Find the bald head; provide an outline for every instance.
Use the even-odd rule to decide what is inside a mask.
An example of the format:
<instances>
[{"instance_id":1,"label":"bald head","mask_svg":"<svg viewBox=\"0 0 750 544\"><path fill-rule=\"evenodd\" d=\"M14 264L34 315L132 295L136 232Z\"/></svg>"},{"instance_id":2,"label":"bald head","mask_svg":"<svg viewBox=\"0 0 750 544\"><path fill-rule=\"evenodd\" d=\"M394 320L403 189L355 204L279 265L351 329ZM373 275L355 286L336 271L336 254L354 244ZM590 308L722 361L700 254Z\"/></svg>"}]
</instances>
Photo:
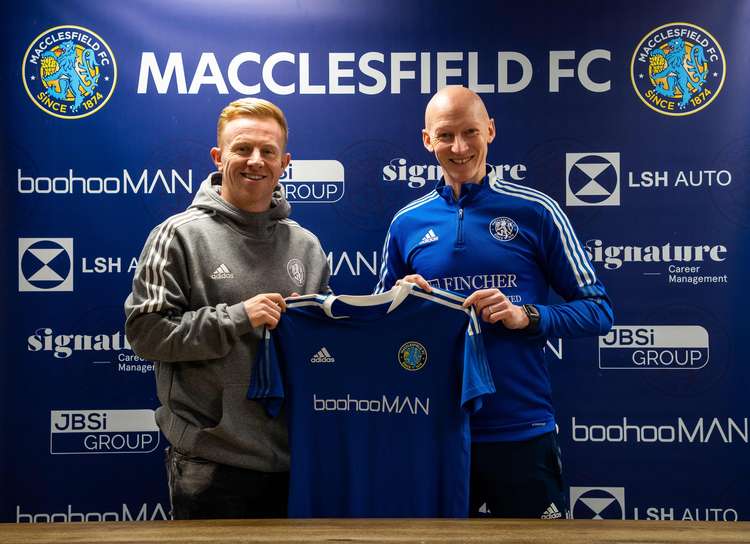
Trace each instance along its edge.
<instances>
[{"instance_id":1,"label":"bald head","mask_svg":"<svg viewBox=\"0 0 750 544\"><path fill-rule=\"evenodd\" d=\"M465 87L464 86L447 86L437 92L428 103L425 112L425 127L428 131L433 119L438 112L453 110L460 111L475 110L477 114L488 121L490 118L482 99L473 91Z\"/></svg>"},{"instance_id":2,"label":"bald head","mask_svg":"<svg viewBox=\"0 0 750 544\"><path fill-rule=\"evenodd\" d=\"M456 196L460 194L460 186L464 183L481 183L486 174L486 164L488 145L494 140L495 134L494 120L490 118L483 102L477 94L467 88L459 86L448 86L439 91L430 99L425 112L425 127L422 131L423 144L427 150L435 155L441 166L445 182L452 187Z\"/></svg>"}]
</instances>

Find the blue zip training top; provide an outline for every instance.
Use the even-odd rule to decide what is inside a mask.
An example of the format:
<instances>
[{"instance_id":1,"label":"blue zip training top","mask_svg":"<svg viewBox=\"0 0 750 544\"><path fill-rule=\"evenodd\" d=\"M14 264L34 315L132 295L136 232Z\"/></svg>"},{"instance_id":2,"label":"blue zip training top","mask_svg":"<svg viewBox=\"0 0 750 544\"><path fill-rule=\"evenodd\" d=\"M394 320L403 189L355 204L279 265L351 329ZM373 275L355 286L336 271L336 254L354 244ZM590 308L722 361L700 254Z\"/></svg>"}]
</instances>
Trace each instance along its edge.
<instances>
[{"instance_id":1,"label":"blue zip training top","mask_svg":"<svg viewBox=\"0 0 750 544\"><path fill-rule=\"evenodd\" d=\"M421 274L432 286L466 295L479 289L497 288L516 305L531 303L540 310L540 325L537 334L507 329L499 321L496 325L484 324L484 341L497 393L486 398L482 409L471 418L472 438L474 442L521 441L555 430L555 419L551 399L551 382L544 356L544 347L549 337L573 337L604 334L612 327L613 317L610 301L564 212L552 198L536 190L487 176L480 184L464 183L458 201L443 179L433 191L407 205L395 214L384 242L382 267L376 293L389 289L399 279L410 274ZM564 299L564 303L548 304L550 287Z\"/></svg>"}]
</instances>

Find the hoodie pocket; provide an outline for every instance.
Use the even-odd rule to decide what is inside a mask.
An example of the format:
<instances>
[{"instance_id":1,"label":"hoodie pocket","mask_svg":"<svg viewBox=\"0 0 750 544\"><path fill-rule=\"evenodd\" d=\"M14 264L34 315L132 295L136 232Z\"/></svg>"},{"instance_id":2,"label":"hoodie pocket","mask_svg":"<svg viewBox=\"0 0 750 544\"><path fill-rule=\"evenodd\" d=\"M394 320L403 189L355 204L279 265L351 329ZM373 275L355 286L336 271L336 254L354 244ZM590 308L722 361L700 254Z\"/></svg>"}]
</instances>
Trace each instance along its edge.
<instances>
[{"instance_id":1,"label":"hoodie pocket","mask_svg":"<svg viewBox=\"0 0 750 544\"><path fill-rule=\"evenodd\" d=\"M219 378L214 372L207 372L207 365L202 363L179 363L180 367L172 369L170 379L168 405L170 411L191 426L202 430L217 427L224 416L223 388Z\"/></svg>"},{"instance_id":2,"label":"hoodie pocket","mask_svg":"<svg viewBox=\"0 0 750 544\"><path fill-rule=\"evenodd\" d=\"M253 452L260 454L265 451L285 452L288 447L288 443L285 417L269 418L260 403L248 400L246 396L248 386L244 384L234 384L225 387L222 397L223 403L221 420L213 427L201 429L196 446L204 446L222 444L221 448L238 452Z\"/></svg>"}]
</instances>

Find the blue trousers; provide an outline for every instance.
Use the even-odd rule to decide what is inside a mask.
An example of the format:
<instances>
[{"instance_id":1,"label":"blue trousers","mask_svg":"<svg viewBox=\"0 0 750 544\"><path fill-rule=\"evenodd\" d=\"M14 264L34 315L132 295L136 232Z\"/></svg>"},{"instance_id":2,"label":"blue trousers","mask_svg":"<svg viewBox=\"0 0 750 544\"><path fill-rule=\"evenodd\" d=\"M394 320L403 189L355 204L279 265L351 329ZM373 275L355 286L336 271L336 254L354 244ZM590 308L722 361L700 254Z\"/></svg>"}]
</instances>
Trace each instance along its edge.
<instances>
[{"instance_id":1,"label":"blue trousers","mask_svg":"<svg viewBox=\"0 0 750 544\"><path fill-rule=\"evenodd\" d=\"M554 431L525 441L515 442L474 442L472 446L470 490L470 517L482 517L564 519L568 516L568 506L562 476L562 468L556 434Z\"/></svg>"}]
</instances>

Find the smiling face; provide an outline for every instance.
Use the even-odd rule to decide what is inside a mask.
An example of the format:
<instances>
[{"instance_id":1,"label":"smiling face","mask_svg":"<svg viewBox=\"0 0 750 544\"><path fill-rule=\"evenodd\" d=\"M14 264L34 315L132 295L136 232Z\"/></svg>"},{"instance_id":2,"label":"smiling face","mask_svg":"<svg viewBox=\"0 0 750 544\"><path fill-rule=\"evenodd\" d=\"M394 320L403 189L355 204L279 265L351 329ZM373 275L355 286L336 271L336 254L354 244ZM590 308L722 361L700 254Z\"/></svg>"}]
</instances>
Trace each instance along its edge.
<instances>
[{"instance_id":1,"label":"smiling face","mask_svg":"<svg viewBox=\"0 0 750 544\"><path fill-rule=\"evenodd\" d=\"M292 156L284 150L285 138L282 128L276 120L270 117L240 116L227 121L224 126L219 139L219 147L211 148L211 156L217 168L222 174L221 197L236 207L249 212L261 212L269 209L273 191Z\"/></svg>"},{"instance_id":2,"label":"smiling face","mask_svg":"<svg viewBox=\"0 0 750 544\"><path fill-rule=\"evenodd\" d=\"M478 183L485 177L488 145L494 140L495 134L494 120L490 119L480 98L473 92L463 87L446 87L437 93L428 104L425 115L425 128L422 132L423 142L426 149L435 155L442 168L446 183L452 186L456 195L460 193L460 185L464 183Z\"/></svg>"}]
</instances>

